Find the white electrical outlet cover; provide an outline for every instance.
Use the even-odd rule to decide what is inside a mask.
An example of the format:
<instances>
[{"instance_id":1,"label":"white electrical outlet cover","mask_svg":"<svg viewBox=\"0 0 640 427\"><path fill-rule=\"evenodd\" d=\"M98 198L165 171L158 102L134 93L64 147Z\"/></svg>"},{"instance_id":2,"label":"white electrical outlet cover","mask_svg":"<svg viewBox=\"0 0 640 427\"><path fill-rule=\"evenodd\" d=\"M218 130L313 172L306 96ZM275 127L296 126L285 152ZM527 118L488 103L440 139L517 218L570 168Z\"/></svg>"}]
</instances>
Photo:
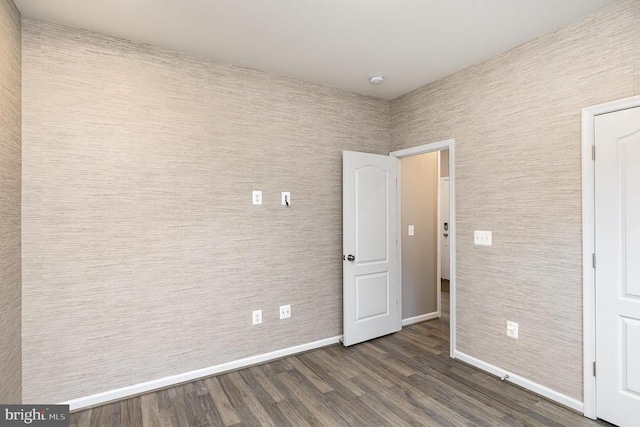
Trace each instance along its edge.
<instances>
[{"instance_id":1,"label":"white electrical outlet cover","mask_svg":"<svg viewBox=\"0 0 640 427\"><path fill-rule=\"evenodd\" d=\"M262 205L262 191L253 191L252 194L252 201L253 205Z\"/></svg>"},{"instance_id":2,"label":"white electrical outlet cover","mask_svg":"<svg viewBox=\"0 0 640 427\"><path fill-rule=\"evenodd\" d=\"M280 306L280 319L284 319L292 317L291 316L291 306L289 305L283 305L285 306Z\"/></svg>"},{"instance_id":3,"label":"white electrical outlet cover","mask_svg":"<svg viewBox=\"0 0 640 427\"><path fill-rule=\"evenodd\" d=\"M254 325L261 324L262 322L262 310L256 310L252 312L252 324Z\"/></svg>"}]
</instances>

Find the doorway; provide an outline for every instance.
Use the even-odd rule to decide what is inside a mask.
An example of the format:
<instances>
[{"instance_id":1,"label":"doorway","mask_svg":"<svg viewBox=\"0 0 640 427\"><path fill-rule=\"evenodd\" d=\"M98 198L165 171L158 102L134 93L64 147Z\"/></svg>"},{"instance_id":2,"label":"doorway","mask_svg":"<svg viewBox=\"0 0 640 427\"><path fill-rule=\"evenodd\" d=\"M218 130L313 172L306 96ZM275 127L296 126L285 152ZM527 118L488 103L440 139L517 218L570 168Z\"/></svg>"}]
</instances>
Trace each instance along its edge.
<instances>
[{"instance_id":1,"label":"doorway","mask_svg":"<svg viewBox=\"0 0 640 427\"><path fill-rule=\"evenodd\" d=\"M640 268L636 260L640 254L640 191L637 186L640 176L640 96L583 109L583 208L584 364L584 415L593 418L600 418L620 426L633 425L637 422L637 409L640 405Z\"/></svg>"},{"instance_id":2,"label":"doorway","mask_svg":"<svg viewBox=\"0 0 640 427\"><path fill-rule=\"evenodd\" d=\"M438 318L440 310L439 262L438 232L439 152L419 154L402 158L399 163L399 172L401 179L401 187L398 193L401 200L401 239L400 243L401 257L401 278L402 297L401 313L403 326L432 319Z\"/></svg>"},{"instance_id":3,"label":"doorway","mask_svg":"<svg viewBox=\"0 0 640 427\"><path fill-rule=\"evenodd\" d=\"M451 139L391 153L387 156L360 152L343 151L343 345L348 346L398 331L402 328L402 285L401 251L403 236L401 221L401 199L396 195L402 190L402 176L398 173L400 159L420 154L449 150L450 221L448 225L450 245L450 356L455 359L456 337L456 301L455 284L456 280L455 233L455 140ZM436 248L440 248L440 234L438 231ZM440 279L440 259L436 265Z\"/></svg>"},{"instance_id":4,"label":"doorway","mask_svg":"<svg viewBox=\"0 0 640 427\"><path fill-rule=\"evenodd\" d=\"M434 152L418 154L400 159L399 172L401 179L401 188L398 192L401 202L401 238L402 302L402 326L441 317L442 308L442 291L449 293L449 214L448 149Z\"/></svg>"},{"instance_id":5,"label":"doorway","mask_svg":"<svg viewBox=\"0 0 640 427\"><path fill-rule=\"evenodd\" d=\"M399 279L402 286L401 299L403 326L409 324L440 317L442 313L442 277L443 249L448 250L449 294L445 301L449 302L450 342L450 354L454 357L456 335L455 330L456 319L455 310L455 172L455 140L452 139L393 152L389 155L401 159L398 185L399 189L398 212L397 217L402 219L399 223L397 234L398 244L401 249L398 263L400 267ZM416 193L415 183L405 183L405 162L413 170L415 166L413 161L426 153L435 156L436 171L430 175L434 181L435 195L429 197L431 206L430 212L437 218L433 224L431 233L425 233L426 230L417 229L416 218L411 219L405 210L408 204L415 213L415 204L402 199L407 192ZM436 284L435 296L436 302L435 312L426 308L427 313L405 312L406 308L416 309L414 292L419 285L415 280L415 271L409 274L413 275L406 280L407 263L415 264L416 260L425 262L429 261L433 267L427 274L431 274L431 282ZM419 240L421 232L431 236L430 245L437 254L435 259L422 259L409 251L416 250L415 243ZM446 186L448 190L448 218L446 222L441 201L442 193L442 178L446 178ZM406 285L415 286L408 293ZM423 251L425 257L430 257L428 251ZM406 240L413 244L406 245ZM411 304L407 304L407 300L411 300Z\"/></svg>"}]
</instances>

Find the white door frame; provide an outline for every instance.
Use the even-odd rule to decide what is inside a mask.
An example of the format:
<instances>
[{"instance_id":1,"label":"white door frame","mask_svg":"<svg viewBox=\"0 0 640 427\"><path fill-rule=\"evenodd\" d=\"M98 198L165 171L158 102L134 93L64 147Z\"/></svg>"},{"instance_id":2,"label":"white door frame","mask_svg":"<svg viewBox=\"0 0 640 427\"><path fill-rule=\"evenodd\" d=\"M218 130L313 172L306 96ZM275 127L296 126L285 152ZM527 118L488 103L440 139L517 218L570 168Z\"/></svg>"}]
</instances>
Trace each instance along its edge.
<instances>
[{"instance_id":1,"label":"white door frame","mask_svg":"<svg viewBox=\"0 0 640 427\"><path fill-rule=\"evenodd\" d=\"M597 419L596 408L596 379L593 373L593 363L595 363L596 357L595 274L593 266L593 258L595 251L595 176L592 150L595 145L595 117L599 115L640 106L640 96L632 97L588 107L582 109L582 208L583 274L583 368L584 402L583 411L585 416L593 419Z\"/></svg>"},{"instance_id":2,"label":"white door frame","mask_svg":"<svg viewBox=\"0 0 640 427\"><path fill-rule=\"evenodd\" d=\"M456 339L456 255L455 188L455 138L401 150L391 152L389 155L400 159L406 157L421 154L440 151L445 149L449 149L450 206L450 222L449 226L450 248L450 356L455 359ZM397 251L398 255L397 274L398 282L400 290L399 295L399 303L402 308L402 280L401 272L402 266L401 249L402 227L400 219L401 217L401 181L399 172L398 177L398 192L397 215L398 219L397 230L397 240L398 238ZM440 314L441 308L440 295L438 292L438 311ZM438 283L438 290L440 287L440 283Z\"/></svg>"}]
</instances>

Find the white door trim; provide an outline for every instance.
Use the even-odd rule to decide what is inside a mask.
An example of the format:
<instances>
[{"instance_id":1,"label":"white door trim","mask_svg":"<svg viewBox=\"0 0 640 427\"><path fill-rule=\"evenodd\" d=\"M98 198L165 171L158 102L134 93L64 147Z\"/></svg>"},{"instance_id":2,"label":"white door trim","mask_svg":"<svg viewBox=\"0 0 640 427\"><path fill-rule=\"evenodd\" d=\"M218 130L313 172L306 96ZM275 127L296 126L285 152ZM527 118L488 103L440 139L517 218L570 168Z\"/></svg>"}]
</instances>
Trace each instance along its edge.
<instances>
[{"instance_id":1,"label":"white door trim","mask_svg":"<svg viewBox=\"0 0 640 427\"><path fill-rule=\"evenodd\" d=\"M441 304L441 295L442 271L441 267L442 261L442 250L441 245L442 245L441 218L441 187L440 183L441 171L441 151L438 151L437 172L438 181L437 179L436 206L437 215L436 224L437 249L436 252L436 265L437 279L436 283L437 297L437 312L438 318L441 318L442 309Z\"/></svg>"},{"instance_id":2,"label":"white door trim","mask_svg":"<svg viewBox=\"0 0 640 427\"><path fill-rule=\"evenodd\" d=\"M401 158L448 149L449 153L450 198L450 280L450 356L455 359L456 347L456 244L455 187L455 139L450 139L397 151L393 151L388 155ZM401 257L401 240L402 236L400 220L398 220L398 252L397 275L398 281L401 289L401 268L402 264ZM401 198L399 195L397 205L398 218L401 218ZM398 193L400 196L401 186L400 173L398 173ZM438 312L441 312L440 301L440 295L438 295ZM399 298L399 304L402 305L402 294L400 289ZM441 285L438 281L438 289Z\"/></svg>"},{"instance_id":3,"label":"white door trim","mask_svg":"<svg viewBox=\"0 0 640 427\"><path fill-rule=\"evenodd\" d=\"M595 144L595 117L599 115L640 106L640 96L632 97L588 107L582 109L582 196L583 286L583 355L584 415L589 418L596 419L596 381L593 372L593 364L596 358L595 277L592 258L595 250L595 202L594 197L595 187L594 162L592 156L592 148Z\"/></svg>"},{"instance_id":4,"label":"white door trim","mask_svg":"<svg viewBox=\"0 0 640 427\"><path fill-rule=\"evenodd\" d=\"M440 177L439 180L440 191L439 194L439 201L441 204L442 190L442 186L445 182L449 183L449 176L445 176L447 177ZM440 230L441 236L444 231L443 224L444 224L441 211L443 206L439 205L440 215ZM440 276L442 280L442 264L443 266L442 259L440 260L441 272ZM440 242L442 243L442 239ZM450 277L450 273L449 271L449 275ZM451 255L450 253L449 256Z\"/></svg>"}]
</instances>

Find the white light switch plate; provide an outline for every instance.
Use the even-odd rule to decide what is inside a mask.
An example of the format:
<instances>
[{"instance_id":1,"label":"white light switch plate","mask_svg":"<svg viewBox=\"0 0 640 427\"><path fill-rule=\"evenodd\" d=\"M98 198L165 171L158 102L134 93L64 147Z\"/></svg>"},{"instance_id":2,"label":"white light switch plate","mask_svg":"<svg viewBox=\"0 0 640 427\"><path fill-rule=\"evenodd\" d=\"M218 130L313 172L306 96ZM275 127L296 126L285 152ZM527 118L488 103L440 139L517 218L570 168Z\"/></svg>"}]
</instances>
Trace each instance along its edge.
<instances>
[{"instance_id":1,"label":"white light switch plate","mask_svg":"<svg viewBox=\"0 0 640 427\"><path fill-rule=\"evenodd\" d=\"M252 199L253 205L262 205L262 191L253 191L252 194Z\"/></svg>"},{"instance_id":2,"label":"white light switch plate","mask_svg":"<svg viewBox=\"0 0 640 427\"><path fill-rule=\"evenodd\" d=\"M474 231L474 245L492 246L492 232L490 231Z\"/></svg>"},{"instance_id":3,"label":"white light switch plate","mask_svg":"<svg viewBox=\"0 0 640 427\"><path fill-rule=\"evenodd\" d=\"M409 225L408 228L408 236L414 236L415 232L414 225Z\"/></svg>"},{"instance_id":4,"label":"white light switch plate","mask_svg":"<svg viewBox=\"0 0 640 427\"><path fill-rule=\"evenodd\" d=\"M507 321L507 336L516 339L518 339L518 323L510 321Z\"/></svg>"}]
</instances>

